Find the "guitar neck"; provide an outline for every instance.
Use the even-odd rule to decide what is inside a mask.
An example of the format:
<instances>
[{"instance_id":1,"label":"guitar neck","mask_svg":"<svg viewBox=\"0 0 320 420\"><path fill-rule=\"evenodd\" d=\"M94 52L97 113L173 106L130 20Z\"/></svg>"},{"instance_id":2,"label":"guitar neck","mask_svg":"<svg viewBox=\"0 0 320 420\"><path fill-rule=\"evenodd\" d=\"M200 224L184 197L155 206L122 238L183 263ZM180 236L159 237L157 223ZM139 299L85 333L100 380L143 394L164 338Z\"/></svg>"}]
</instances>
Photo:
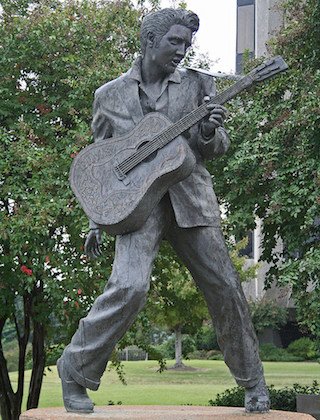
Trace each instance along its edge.
<instances>
[{"instance_id":1,"label":"guitar neck","mask_svg":"<svg viewBox=\"0 0 320 420\"><path fill-rule=\"evenodd\" d=\"M153 153L163 147L181 134L200 121L210 113L207 108L207 104L218 104L222 105L237 95L237 94L246 89L256 82L260 82L288 69L288 66L281 56L277 56L260 65L254 69L247 75L243 77L237 82L230 87L203 104L163 131L157 135L129 157L117 165L116 169L123 178L131 169L132 169Z\"/></svg>"},{"instance_id":2,"label":"guitar neck","mask_svg":"<svg viewBox=\"0 0 320 420\"><path fill-rule=\"evenodd\" d=\"M122 162L117 165L117 170L124 175L126 174L136 166L152 154L169 143L181 134L196 124L211 112L207 108L207 104L218 104L222 105L233 98L239 93L253 84L253 80L250 74L241 78L241 79L230 87L212 98L207 102L203 104L157 135L146 144Z\"/></svg>"},{"instance_id":3,"label":"guitar neck","mask_svg":"<svg viewBox=\"0 0 320 420\"><path fill-rule=\"evenodd\" d=\"M185 116L180 120L158 135L157 137L162 138L162 135L165 139L164 143L166 144L179 135L196 124L200 121L211 112L207 108L207 104L218 104L222 105L227 102L233 98L239 93L253 84L251 76L249 75L244 77L227 89L212 98L207 102L203 104Z\"/></svg>"}]
</instances>

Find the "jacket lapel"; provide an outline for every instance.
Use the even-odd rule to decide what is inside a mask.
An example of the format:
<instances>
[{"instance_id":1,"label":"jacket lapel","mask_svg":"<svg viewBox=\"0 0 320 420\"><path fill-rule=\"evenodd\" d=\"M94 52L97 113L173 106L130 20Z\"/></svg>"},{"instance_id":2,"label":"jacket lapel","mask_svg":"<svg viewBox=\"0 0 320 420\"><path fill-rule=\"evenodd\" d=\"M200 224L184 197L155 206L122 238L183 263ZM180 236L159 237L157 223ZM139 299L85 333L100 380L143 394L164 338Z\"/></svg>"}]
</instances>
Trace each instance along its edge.
<instances>
[{"instance_id":1,"label":"jacket lapel","mask_svg":"<svg viewBox=\"0 0 320 420\"><path fill-rule=\"evenodd\" d=\"M118 92L122 100L128 111L128 112L135 124L138 124L144 117L140 102L138 82L131 78L125 76L123 78L121 86L119 86Z\"/></svg>"},{"instance_id":2,"label":"jacket lapel","mask_svg":"<svg viewBox=\"0 0 320 420\"><path fill-rule=\"evenodd\" d=\"M183 104L178 106L177 105L177 101L182 102L184 101L184 97L183 92L181 88L181 77L177 70L171 77L171 81L168 84L168 102L169 100L168 109L168 118L173 122L178 121L182 117L181 112L184 108Z\"/></svg>"},{"instance_id":3,"label":"jacket lapel","mask_svg":"<svg viewBox=\"0 0 320 420\"><path fill-rule=\"evenodd\" d=\"M177 101L179 101L180 100L179 95L179 89L180 85L175 83L169 83L168 88L168 115L169 119L173 122L175 122L179 119L179 115L177 115L177 110L181 107L177 107Z\"/></svg>"}]
</instances>

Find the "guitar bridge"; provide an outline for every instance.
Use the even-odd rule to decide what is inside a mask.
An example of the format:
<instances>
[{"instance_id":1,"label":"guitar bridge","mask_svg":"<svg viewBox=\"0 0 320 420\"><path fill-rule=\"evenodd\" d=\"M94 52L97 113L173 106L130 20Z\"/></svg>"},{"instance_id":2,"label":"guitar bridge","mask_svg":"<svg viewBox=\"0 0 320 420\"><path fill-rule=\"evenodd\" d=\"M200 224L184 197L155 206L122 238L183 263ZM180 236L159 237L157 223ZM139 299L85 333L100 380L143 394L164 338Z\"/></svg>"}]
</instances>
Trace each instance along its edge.
<instances>
[{"instance_id":1,"label":"guitar bridge","mask_svg":"<svg viewBox=\"0 0 320 420\"><path fill-rule=\"evenodd\" d=\"M120 165L116 165L115 167L114 165L114 171L116 175L116 177L126 185L128 185L130 182L127 177L127 175L123 172L119 166Z\"/></svg>"}]
</instances>

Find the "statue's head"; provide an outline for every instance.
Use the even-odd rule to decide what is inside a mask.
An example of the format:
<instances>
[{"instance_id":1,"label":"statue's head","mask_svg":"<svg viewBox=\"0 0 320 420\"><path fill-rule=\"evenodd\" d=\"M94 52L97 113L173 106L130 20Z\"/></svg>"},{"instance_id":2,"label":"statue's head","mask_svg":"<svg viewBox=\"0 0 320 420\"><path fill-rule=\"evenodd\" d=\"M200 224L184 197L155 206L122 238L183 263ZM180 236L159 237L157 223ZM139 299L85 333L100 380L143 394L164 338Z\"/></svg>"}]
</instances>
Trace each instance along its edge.
<instances>
[{"instance_id":1,"label":"statue's head","mask_svg":"<svg viewBox=\"0 0 320 420\"><path fill-rule=\"evenodd\" d=\"M191 30L192 34L196 33L199 27L199 18L195 13L182 9L176 9L166 8L146 15L142 22L140 33L141 51L143 56L145 53L148 37L153 36L155 45L158 45L162 38L170 29L174 25L181 25Z\"/></svg>"}]
</instances>

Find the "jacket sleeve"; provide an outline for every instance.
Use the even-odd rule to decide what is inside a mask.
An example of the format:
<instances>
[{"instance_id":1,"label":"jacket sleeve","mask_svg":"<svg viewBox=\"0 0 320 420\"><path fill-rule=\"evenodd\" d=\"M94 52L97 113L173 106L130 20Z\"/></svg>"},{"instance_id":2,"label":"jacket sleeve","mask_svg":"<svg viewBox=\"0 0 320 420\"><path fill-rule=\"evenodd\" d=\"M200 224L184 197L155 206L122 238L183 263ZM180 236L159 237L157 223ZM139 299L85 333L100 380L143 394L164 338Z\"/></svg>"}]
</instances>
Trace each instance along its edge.
<instances>
[{"instance_id":1,"label":"jacket sleeve","mask_svg":"<svg viewBox=\"0 0 320 420\"><path fill-rule=\"evenodd\" d=\"M98 142L107 138L112 137L112 126L109 120L104 112L100 102L100 95L96 91L93 106L93 117L91 126L94 142ZM97 224L91 219L89 217L89 229L94 229L101 228L101 226Z\"/></svg>"},{"instance_id":2,"label":"jacket sleeve","mask_svg":"<svg viewBox=\"0 0 320 420\"><path fill-rule=\"evenodd\" d=\"M100 141L104 139L112 137L112 128L111 124L104 111L100 100L100 95L96 92L93 105L93 117L91 127L94 140L96 142Z\"/></svg>"},{"instance_id":3,"label":"jacket sleeve","mask_svg":"<svg viewBox=\"0 0 320 420\"><path fill-rule=\"evenodd\" d=\"M223 126L217 128L213 136L209 137L205 137L202 133L202 125L200 122L198 141L198 148L200 152L204 159L208 160L223 155L228 149L230 144L230 140L227 132ZM216 95L216 90L214 81L212 77L205 75L201 75L202 88L201 90L202 94L202 98L198 98L202 101L205 96L212 96Z\"/></svg>"}]
</instances>

